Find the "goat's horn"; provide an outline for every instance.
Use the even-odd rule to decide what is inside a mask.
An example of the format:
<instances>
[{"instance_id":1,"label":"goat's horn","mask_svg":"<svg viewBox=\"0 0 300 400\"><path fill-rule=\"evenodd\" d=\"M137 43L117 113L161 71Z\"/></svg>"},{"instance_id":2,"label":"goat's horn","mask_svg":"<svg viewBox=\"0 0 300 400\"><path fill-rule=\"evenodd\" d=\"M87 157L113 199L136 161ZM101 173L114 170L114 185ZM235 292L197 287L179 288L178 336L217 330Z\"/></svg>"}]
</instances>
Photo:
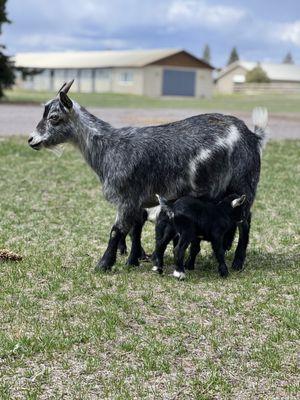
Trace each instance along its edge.
<instances>
[{"instance_id":1,"label":"goat's horn","mask_svg":"<svg viewBox=\"0 0 300 400\"><path fill-rule=\"evenodd\" d=\"M74 79L72 79L72 80L65 84L63 88L60 90L62 91L66 94L67 94L72 85L74 81Z\"/></svg>"},{"instance_id":2,"label":"goat's horn","mask_svg":"<svg viewBox=\"0 0 300 400\"><path fill-rule=\"evenodd\" d=\"M59 90L58 89L57 95L61 92L66 85L67 84L65 81L64 83Z\"/></svg>"}]
</instances>

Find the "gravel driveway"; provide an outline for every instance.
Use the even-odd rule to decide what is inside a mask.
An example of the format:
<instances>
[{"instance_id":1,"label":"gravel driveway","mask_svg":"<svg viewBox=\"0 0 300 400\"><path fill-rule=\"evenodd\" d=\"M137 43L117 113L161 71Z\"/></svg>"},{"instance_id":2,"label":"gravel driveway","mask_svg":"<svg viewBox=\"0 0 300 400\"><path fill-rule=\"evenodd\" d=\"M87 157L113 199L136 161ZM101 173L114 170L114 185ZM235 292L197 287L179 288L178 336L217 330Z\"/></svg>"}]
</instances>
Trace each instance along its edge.
<instances>
[{"instance_id":1,"label":"gravel driveway","mask_svg":"<svg viewBox=\"0 0 300 400\"><path fill-rule=\"evenodd\" d=\"M113 108L88 108L93 114L117 127L132 125L138 126L160 124L182 119L204 112L203 110L191 109L135 109ZM42 107L38 105L24 105L2 104L0 107L0 136L21 135L27 136L32 132L42 115ZM300 113L294 114L271 114L269 119L270 137L274 139L300 139ZM242 112L233 112L227 111L223 113L235 115L245 121L251 130L252 126L250 113Z\"/></svg>"}]
</instances>

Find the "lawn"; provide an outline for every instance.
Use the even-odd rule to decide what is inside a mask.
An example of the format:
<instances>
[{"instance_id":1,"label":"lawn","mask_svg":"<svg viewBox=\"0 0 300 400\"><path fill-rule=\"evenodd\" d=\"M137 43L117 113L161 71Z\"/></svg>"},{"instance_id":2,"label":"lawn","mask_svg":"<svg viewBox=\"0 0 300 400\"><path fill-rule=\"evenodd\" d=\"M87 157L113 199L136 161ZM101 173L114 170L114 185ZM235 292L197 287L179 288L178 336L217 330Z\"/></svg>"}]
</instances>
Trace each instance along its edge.
<instances>
[{"instance_id":1,"label":"lawn","mask_svg":"<svg viewBox=\"0 0 300 400\"><path fill-rule=\"evenodd\" d=\"M158 99L141 96L125 94L103 93L72 93L71 97L86 107L116 107L139 108L188 108L204 110L220 110L251 111L258 104L261 106L267 107L270 112L274 113L283 112L283 113L290 112L299 113L300 107L300 94L280 94L248 95L239 94L227 95L216 94L212 99L198 99L176 98L178 99L164 98ZM18 90L6 91L6 97L3 101L17 103L38 103L45 102L54 97L57 93L43 92L38 92Z\"/></svg>"},{"instance_id":2,"label":"lawn","mask_svg":"<svg viewBox=\"0 0 300 400\"><path fill-rule=\"evenodd\" d=\"M119 256L115 271L105 274L96 274L93 269L99 256L104 250L110 226L114 220L114 211L103 199L96 178L73 148L68 147L59 160L52 153L31 151L27 146L25 139L13 138L0 140L0 248L8 248L22 255L24 261L0 263L0 399L19 399L206 399L299 399L299 374L297 355L299 348L299 270L300 171L299 167L300 141L270 142L263 155L262 176L254 212L251 237L245 271L237 273L231 270L227 281L218 276L209 245L204 246L195 271L189 273L185 282L178 282L171 277L171 248L168 252L168 269L164 276L156 276L147 262L138 268L127 269L124 265L125 259ZM149 253L153 248L153 227L148 224L143 235L143 243ZM232 252L227 258L232 261Z\"/></svg>"}]
</instances>

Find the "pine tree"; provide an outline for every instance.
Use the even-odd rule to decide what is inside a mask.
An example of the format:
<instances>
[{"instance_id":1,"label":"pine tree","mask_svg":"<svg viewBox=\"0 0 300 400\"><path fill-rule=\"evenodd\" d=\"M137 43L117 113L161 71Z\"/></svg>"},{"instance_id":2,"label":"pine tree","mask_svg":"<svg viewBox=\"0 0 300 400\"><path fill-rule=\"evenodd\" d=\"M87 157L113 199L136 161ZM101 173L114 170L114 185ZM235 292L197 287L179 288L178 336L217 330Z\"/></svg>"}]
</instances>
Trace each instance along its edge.
<instances>
[{"instance_id":1,"label":"pine tree","mask_svg":"<svg viewBox=\"0 0 300 400\"><path fill-rule=\"evenodd\" d=\"M210 48L208 44L206 44L204 48L202 57L204 61L206 61L208 63L212 62L211 61L211 55Z\"/></svg>"},{"instance_id":2,"label":"pine tree","mask_svg":"<svg viewBox=\"0 0 300 400\"><path fill-rule=\"evenodd\" d=\"M228 65L229 65L234 62L239 60L239 57L236 47L233 47L230 54L227 64Z\"/></svg>"},{"instance_id":3,"label":"pine tree","mask_svg":"<svg viewBox=\"0 0 300 400\"><path fill-rule=\"evenodd\" d=\"M5 46L0 43L0 99L3 95L3 89L10 87L14 82L14 71L13 64L9 57L4 54ZM6 0L0 0L0 36L2 32L2 25L5 23L11 23L7 16L6 9Z\"/></svg>"},{"instance_id":4,"label":"pine tree","mask_svg":"<svg viewBox=\"0 0 300 400\"><path fill-rule=\"evenodd\" d=\"M284 58L282 62L285 64L294 64L294 62L291 52L288 52Z\"/></svg>"}]
</instances>

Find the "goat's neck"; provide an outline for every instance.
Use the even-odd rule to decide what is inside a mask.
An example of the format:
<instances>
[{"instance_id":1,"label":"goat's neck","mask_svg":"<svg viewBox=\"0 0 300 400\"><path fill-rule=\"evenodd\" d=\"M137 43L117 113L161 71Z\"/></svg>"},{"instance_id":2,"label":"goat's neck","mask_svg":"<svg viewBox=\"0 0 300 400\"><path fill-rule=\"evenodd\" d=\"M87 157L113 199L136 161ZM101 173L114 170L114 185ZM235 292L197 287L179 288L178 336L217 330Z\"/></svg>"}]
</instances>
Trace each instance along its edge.
<instances>
[{"instance_id":1,"label":"goat's neck","mask_svg":"<svg viewBox=\"0 0 300 400\"><path fill-rule=\"evenodd\" d=\"M77 108L74 118L74 144L78 147L86 161L102 180L103 178L103 159L109 144L110 131L114 129L107 123L97 118L83 109Z\"/></svg>"}]
</instances>

